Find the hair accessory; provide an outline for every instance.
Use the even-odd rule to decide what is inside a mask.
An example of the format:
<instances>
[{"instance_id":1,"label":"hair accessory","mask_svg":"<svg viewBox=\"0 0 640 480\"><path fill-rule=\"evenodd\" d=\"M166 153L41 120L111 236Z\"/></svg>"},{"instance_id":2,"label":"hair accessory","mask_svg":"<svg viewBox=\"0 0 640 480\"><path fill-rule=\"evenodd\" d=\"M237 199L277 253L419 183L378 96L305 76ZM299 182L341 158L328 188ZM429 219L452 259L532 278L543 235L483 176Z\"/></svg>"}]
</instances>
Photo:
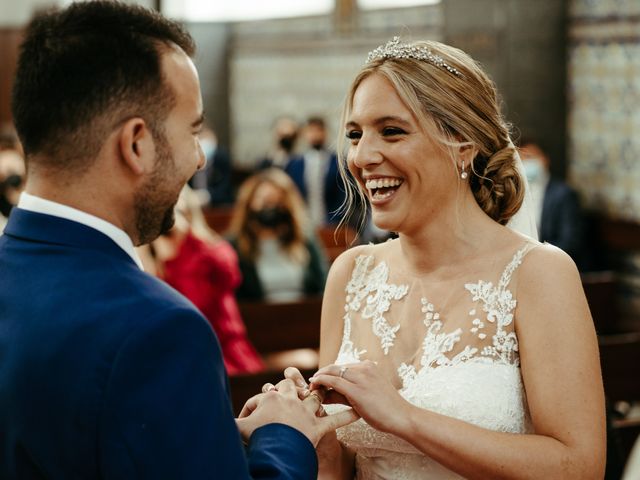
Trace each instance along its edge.
<instances>
[{"instance_id":1,"label":"hair accessory","mask_svg":"<svg viewBox=\"0 0 640 480\"><path fill-rule=\"evenodd\" d=\"M396 36L383 46L379 46L368 54L367 64L377 59L394 58L411 58L428 62L437 67L445 69L460 78L464 76L455 68L447 64L442 57L432 53L431 50L425 47L412 46L408 44L400 42L400 37Z\"/></svg>"},{"instance_id":2,"label":"hair accessory","mask_svg":"<svg viewBox=\"0 0 640 480\"><path fill-rule=\"evenodd\" d=\"M465 160L462 160L461 173L460 175L461 179L466 180L468 176L468 172L465 170L464 161Z\"/></svg>"}]
</instances>

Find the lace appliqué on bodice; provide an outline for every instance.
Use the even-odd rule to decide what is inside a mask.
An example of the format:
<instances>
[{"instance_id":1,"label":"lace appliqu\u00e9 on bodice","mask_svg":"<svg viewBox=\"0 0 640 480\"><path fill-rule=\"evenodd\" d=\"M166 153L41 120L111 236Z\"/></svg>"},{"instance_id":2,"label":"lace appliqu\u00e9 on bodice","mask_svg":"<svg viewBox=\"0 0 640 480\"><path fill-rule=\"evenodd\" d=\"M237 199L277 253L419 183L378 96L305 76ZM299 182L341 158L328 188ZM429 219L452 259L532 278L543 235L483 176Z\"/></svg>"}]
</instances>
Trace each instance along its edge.
<instances>
[{"instance_id":1,"label":"lace appliqu\u00e9 on bodice","mask_svg":"<svg viewBox=\"0 0 640 480\"><path fill-rule=\"evenodd\" d=\"M387 283L389 271L384 261L371 269L374 260L372 256L359 256L356 260L356 264L349 282L346 287L345 324L344 332L350 334L350 312L358 312L362 309L361 315L363 319L372 319L373 333L380 339L381 347L386 355L393 344L399 325L393 326L389 325L384 315L390 308L391 300L400 300L405 296L409 287L405 285L395 285ZM354 351L348 336L346 339L348 344L345 348L344 355L357 361L361 352ZM343 335L343 346L345 346L345 339Z\"/></svg>"},{"instance_id":2,"label":"lace appliqu\u00e9 on bodice","mask_svg":"<svg viewBox=\"0 0 640 480\"><path fill-rule=\"evenodd\" d=\"M490 282L480 281L475 284L466 284L465 288L473 295L472 301L482 301L487 321L496 324L496 332L493 337L493 345L482 350L482 355L509 364L519 365L517 336L514 331L507 333L505 329L513 323L513 312L517 303L508 287L514 271L521 263L526 249L521 249L516 254L501 276L497 288ZM474 322L476 332L485 326L477 318ZM483 340L485 333L478 333L479 338Z\"/></svg>"},{"instance_id":3,"label":"lace appliqu\u00e9 on bodice","mask_svg":"<svg viewBox=\"0 0 640 480\"><path fill-rule=\"evenodd\" d=\"M513 326L513 313L517 303L509 288L513 273L521 263L528 246L517 252L503 272L497 285L483 280L463 285L468 297L459 301L472 303L473 308L468 309L468 329L464 325L446 332L447 319L430 299L421 297L420 311L425 329L418 366L403 361L396 370L403 384L399 394L414 405L496 431L523 433L532 431L519 367L518 342ZM389 268L384 261L375 264L374 257L362 255L357 258L346 292L343 338L336 364L354 363L363 360L367 350L358 350L352 337L352 322L372 322L370 327L378 339L385 358L393 348L401 324L391 326L385 317L393 307L393 301L406 300L409 286L388 284ZM358 478L419 479L456 479L460 477L424 455L407 442L372 428L362 419L337 431L339 439L357 452L356 458ZM471 343L470 339L477 339L471 344L460 347L462 338ZM366 323L358 323L359 328L366 328Z\"/></svg>"}]
</instances>

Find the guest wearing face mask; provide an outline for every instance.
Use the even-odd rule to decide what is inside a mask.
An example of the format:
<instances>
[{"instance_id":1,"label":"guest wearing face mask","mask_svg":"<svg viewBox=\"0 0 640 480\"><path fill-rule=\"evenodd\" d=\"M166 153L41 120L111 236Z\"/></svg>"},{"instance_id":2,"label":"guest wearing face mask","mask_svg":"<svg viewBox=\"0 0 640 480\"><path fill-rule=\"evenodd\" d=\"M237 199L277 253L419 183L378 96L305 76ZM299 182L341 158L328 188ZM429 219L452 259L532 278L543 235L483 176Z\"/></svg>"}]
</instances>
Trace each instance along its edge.
<instances>
[{"instance_id":1,"label":"guest wearing face mask","mask_svg":"<svg viewBox=\"0 0 640 480\"><path fill-rule=\"evenodd\" d=\"M304 136L309 148L301 157L290 160L284 170L291 176L306 201L311 222L314 227L320 227L339 223L340 219L339 210L345 199L346 189L339 173L336 152L328 148L326 127L324 119L320 117L310 117L307 121L303 131Z\"/></svg>"},{"instance_id":2,"label":"guest wearing face mask","mask_svg":"<svg viewBox=\"0 0 640 480\"><path fill-rule=\"evenodd\" d=\"M25 165L23 157L17 150L11 149L0 150L0 235L3 230L12 209L18 202L21 193L24 187L25 171Z\"/></svg>"},{"instance_id":3,"label":"guest wearing face mask","mask_svg":"<svg viewBox=\"0 0 640 480\"><path fill-rule=\"evenodd\" d=\"M233 204L234 198L232 183L232 160L229 151L223 146L219 144L216 133L210 127L205 126L199 136L199 139L206 161L205 167L196 173L189 182L192 189L196 190L200 198L204 200L202 203L214 206L223 206Z\"/></svg>"},{"instance_id":4,"label":"guest wearing face mask","mask_svg":"<svg viewBox=\"0 0 640 480\"><path fill-rule=\"evenodd\" d=\"M258 161L257 168L259 170L274 167L285 169L290 162L301 159L301 155L294 153L299 132L299 125L292 117L284 116L276 120L273 128L274 144L270 152L263 158Z\"/></svg>"},{"instance_id":5,"label":"guest wearing face mask","mask_svg":"<svg viewBox=\"0 0 640 480\"><path fill-rule=\"evenodd\" d=\"M230 227L231 242L238 254L243 280L236 293L239 300L264 300L276 302L295 301L306 295L321 294L324 288L327 268L326 261L316 239L311 235L304 222L304 208L302 199L290 177L279 169L271 168L256 173L241 185Z\"/></svg>"},{"instance_id":6,"label":"guest wearing face mask","mask_svg":"<svg viewBox=\"0 0 640 480\"><path fill-rule=\"evenodd\" d=\"M534 206L537 213L537 225L540 242L547 242L560 248L570 255L580 270L588 269L588 260L586 256L584 241L584 219L577 193L568 185L560 179L552 176L550 172L550 159L540 145L534 141L526 139L521 141L520 154L523 161L526 176L529 183Z\"/></svg>"}]
</instances>

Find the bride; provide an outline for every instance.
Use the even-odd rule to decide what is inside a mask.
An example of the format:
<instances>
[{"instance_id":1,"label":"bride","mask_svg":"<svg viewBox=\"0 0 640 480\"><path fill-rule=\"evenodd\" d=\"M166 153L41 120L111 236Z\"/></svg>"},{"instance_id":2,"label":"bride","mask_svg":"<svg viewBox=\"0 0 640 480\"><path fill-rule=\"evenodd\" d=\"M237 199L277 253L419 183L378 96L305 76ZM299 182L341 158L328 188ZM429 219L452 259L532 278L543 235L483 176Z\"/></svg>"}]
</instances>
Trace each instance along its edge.
<instances>
[{"instance_id":1,"label":"bride","mask_svg":"<svg viewBox=\"0 0 640 480\"><path fill-rule=\"evenodd\" d=\"M525 183L518 170L518 157L499 109L494 84L472 59L458 49L434 42L403 43L397 38L373 51L349 90L343 116L349 154L341 162L355 180L355 190L369 202L376 226L398 233L399 238L385 243L352 248L336 260L329 275L322 315L320 369L311 380L311 390L330 389L325 402L351 405L362 419L325 437L319 446L320 478L414 479L495 478L595 479L603 477L605 441L604 404L596 337L576 267L565 253L506 227L523 202ZM300 372L289 368L284 375L302 384Z\"/></svg>"}]
</instances>

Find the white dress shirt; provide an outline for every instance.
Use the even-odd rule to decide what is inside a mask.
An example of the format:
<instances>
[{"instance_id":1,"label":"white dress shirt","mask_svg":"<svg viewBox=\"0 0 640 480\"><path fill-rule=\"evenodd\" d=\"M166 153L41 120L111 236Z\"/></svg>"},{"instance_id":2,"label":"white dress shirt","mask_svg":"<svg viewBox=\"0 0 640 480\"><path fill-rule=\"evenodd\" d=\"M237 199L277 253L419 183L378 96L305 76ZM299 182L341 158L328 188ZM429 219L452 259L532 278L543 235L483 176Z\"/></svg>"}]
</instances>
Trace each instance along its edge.
<instances>
[{"instance_id":1,"label":"white dress shirt","mask_svg":"<svg viewBox=\"0 0 640 480\"><path fill-rule=\"evenodd\" d=\"M324 195L325 180L329 166L330 156L329 152L322 150L318 150L312 149L304 154L304 179L307 189L307 202L309 213L313 226L318 227L323 226L326 222L326 211Z\"/></svg>"},{"instance_id":2,"label":"white dress shirt","mask_svg":"<svg viewBox=\"0 0 640 480\"><path fill-rule=\"evenodd\" d=\"M22 192L17 207L25 210L54 216L76 222L99 231L111 239L134 260L141 270L143 270L143 265L134 247L132 240L124 231L112 224L95 216L74 208L33 195Z\"/></svg>"}]
</instances>

